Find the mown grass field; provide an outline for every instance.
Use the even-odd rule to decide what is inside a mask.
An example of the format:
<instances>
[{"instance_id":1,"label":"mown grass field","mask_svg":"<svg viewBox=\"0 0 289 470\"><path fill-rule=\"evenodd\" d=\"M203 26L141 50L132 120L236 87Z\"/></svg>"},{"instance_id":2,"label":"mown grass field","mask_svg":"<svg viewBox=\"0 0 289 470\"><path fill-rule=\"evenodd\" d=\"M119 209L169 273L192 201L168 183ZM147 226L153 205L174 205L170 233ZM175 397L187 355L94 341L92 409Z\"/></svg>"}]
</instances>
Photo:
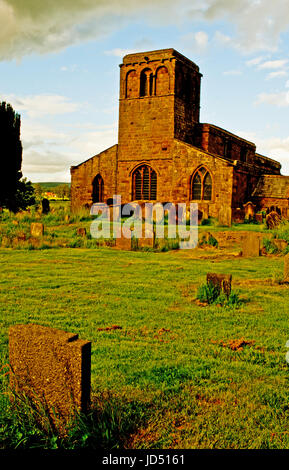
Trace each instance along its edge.
<instances>
[{"instance_id":1,"label":"mown grass field","mask_svg":"<svg viewBox=\"0 0 289 470\"><path fill-rule=\"evenodd\" d=\"M276 282L282 278L284 256L267 256L251 259L237 257L217 258L212 250L200 260L193 256L193 252L184 250L162 253L117 251L111 248L85 249L59 248L46 250L0 250L1 273L0 278L0 349L3 365L8 361L8 326L18 323L38 323L76 333L82 338L92 341L92 395L98 407L101 431L104 435L103 444L106 448L118 447L125 448L289 448L289 369L285 359L285 344L289 337L289 287ZM233 274L233 290L238 291L242 302L239 308L197 305L195 299L198 286L204 283L208 271ZM26 446L30 441L21 435L10 436L7 444L7 423L3 418L0 424L1 445ZM117 324L121 329L99 330ZM8 406L2 398L0 405ZM4 382L5 366L1 373ZM81 445L79 438L74 447Z\"/></svg>"}]
</instances>

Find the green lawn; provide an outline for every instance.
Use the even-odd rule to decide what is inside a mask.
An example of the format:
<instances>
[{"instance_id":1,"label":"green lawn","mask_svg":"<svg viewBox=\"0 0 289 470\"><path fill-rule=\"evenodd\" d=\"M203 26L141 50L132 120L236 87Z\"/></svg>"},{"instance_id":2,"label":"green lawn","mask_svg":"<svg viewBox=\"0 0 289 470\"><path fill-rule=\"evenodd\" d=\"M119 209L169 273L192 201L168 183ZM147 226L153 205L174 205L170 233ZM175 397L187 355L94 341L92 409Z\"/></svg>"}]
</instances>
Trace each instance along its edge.
<instances>
[{"instance_id":1,"label":"green lawn","mask_svg":"<svg viewBox=\"0 0 289 470\"><path fill-rule=\"evenodd\" d=\"M275 281L282 276L284 258L280 256L249 259L236 258L226 259L194 259L188 250L164 253L142 252L123 252L108 248L92 249L59 249L33 251L0 249L1 272L0 283L1 299L0 312L0 352L4 364L8 357L8 329L10 325L20 323L36 323L79 333L80 338L92 341L92 398L115 408L117 426L123 430L121 441L107 439L107 446L144 448L289 448L289 372L285 357L285 344L289 337L288 315L289 309L289 288ZM233 289L238 291L243 302L239 308L211 306L201 307L195 301L197 287L204 282L208 271L233 274ZM238 351L230 346L230 340L245 340L249 343ZM119 324L123 328L104 332L97 329Z\"/></svg>"}]
</instances>

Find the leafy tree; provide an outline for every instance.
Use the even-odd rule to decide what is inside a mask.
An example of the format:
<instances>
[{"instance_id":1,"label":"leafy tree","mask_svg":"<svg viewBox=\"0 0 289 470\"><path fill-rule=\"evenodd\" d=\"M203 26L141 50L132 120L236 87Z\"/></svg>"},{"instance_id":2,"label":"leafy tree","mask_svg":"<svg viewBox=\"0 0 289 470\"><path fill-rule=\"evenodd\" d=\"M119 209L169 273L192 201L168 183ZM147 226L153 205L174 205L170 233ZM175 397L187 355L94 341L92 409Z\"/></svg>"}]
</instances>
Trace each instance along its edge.
<instances>
[{"instance_id":1,"label":"leafy tree","mask_svg":"<svg viewBox=\"0 0 289 470\"><path fill-rule=\"evenodd\" d=\"M31 184L25 180L21 180L22 176L21 168L22 164L22 144L20 138L20 132L21 120L19 115L15 113L11 105L1 101L0 106L0 161L1 165L0 180L0 207L5 207L14 212L20 209L24 209L33 199L32 197L34 190Z\"/></svg>"},{"instance_id":2,"label":"leafy tree","mask_svg":"<svg viewBox=\"0 0 289 470\"><path fill-rule=\"evenodd\" d=\"M61 200L68 199L70 196L70 189L69 185L65 184L60 184L62 185L58 185L54 190L54 191L58 196L59 197L63 199Z\"/></svg>"},{"instance_id":3,"label":"leafy tree","mask_svg":"<svg viewBox=\"0 0 289 470\"><path fill-rule=\"evenodd\" d=\"M37 183L33 185L35 193L36 198L41 199L43 191L42 186L38 183Z\"/></svg>"},{"instance_id":4,"label":"leafy tree","mask_svg":"<svg viewBox=\"0 0 289 470\"><path fill-rule=\"evenodd\" d=\"M19 210L23 210L32 205L35 204L35 195L34 188L31 182L29 180L28 182L26 178L22 178L18 183L17 190L15 196L15 207Z\"/></svg>"}]
</instances>

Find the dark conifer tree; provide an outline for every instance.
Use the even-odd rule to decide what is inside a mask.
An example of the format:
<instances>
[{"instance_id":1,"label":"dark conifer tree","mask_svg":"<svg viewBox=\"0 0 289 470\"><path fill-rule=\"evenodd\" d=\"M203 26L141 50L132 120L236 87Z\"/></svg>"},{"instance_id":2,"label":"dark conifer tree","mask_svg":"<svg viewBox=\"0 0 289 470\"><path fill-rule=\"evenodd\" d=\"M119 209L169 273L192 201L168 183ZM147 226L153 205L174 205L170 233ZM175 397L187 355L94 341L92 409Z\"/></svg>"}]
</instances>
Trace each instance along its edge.
<instances>
[{"instance_id":1,"label":"dark conifer tree","mask_svg":"<svg viewBox=\"0 0 289 470\"><path fill-rule=\"evenodd\" d=\"M26 181L20 181L22 177L21 167L22 165L22 144L20 138L20 129L21 121L20 117L13 109L11 105L4 102L0 103L0 160L1 164L0 177L0 207L4 207L15 212L20 209L24 208L21 199L21 195L26 188ZM29 202L33 204L33 198L28 201L25 195L26 202L24 205Z\"/></svg>"}]
</instances>

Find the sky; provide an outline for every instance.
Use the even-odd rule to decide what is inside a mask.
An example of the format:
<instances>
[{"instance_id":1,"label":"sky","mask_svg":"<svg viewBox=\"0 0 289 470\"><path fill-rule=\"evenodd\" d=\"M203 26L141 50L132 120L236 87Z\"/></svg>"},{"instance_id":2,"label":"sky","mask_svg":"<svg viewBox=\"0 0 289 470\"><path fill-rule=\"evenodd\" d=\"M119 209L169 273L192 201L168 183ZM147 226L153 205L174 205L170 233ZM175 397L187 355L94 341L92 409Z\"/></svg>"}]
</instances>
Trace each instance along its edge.
<instances>
[{"instance_id":1,"label":"sky","mask_svg":"<svg viewBox=\"0 0 289 470\"><path fill-rule=\"evenodd\" d=\"M0 0L0 100L11 104L21 116L21 138L23 146L23 176L34 182L55 181L70 182L70 166L78 164L103 150L117 143L118 121L119 66L125 54L167 48L174 48L197 64L202 74L200 121L214 124L255 143L258 152L280 161L282 174L289 175L289 13L288 0L168 0L45 0Z\"/></svg>"}]
</instances>

